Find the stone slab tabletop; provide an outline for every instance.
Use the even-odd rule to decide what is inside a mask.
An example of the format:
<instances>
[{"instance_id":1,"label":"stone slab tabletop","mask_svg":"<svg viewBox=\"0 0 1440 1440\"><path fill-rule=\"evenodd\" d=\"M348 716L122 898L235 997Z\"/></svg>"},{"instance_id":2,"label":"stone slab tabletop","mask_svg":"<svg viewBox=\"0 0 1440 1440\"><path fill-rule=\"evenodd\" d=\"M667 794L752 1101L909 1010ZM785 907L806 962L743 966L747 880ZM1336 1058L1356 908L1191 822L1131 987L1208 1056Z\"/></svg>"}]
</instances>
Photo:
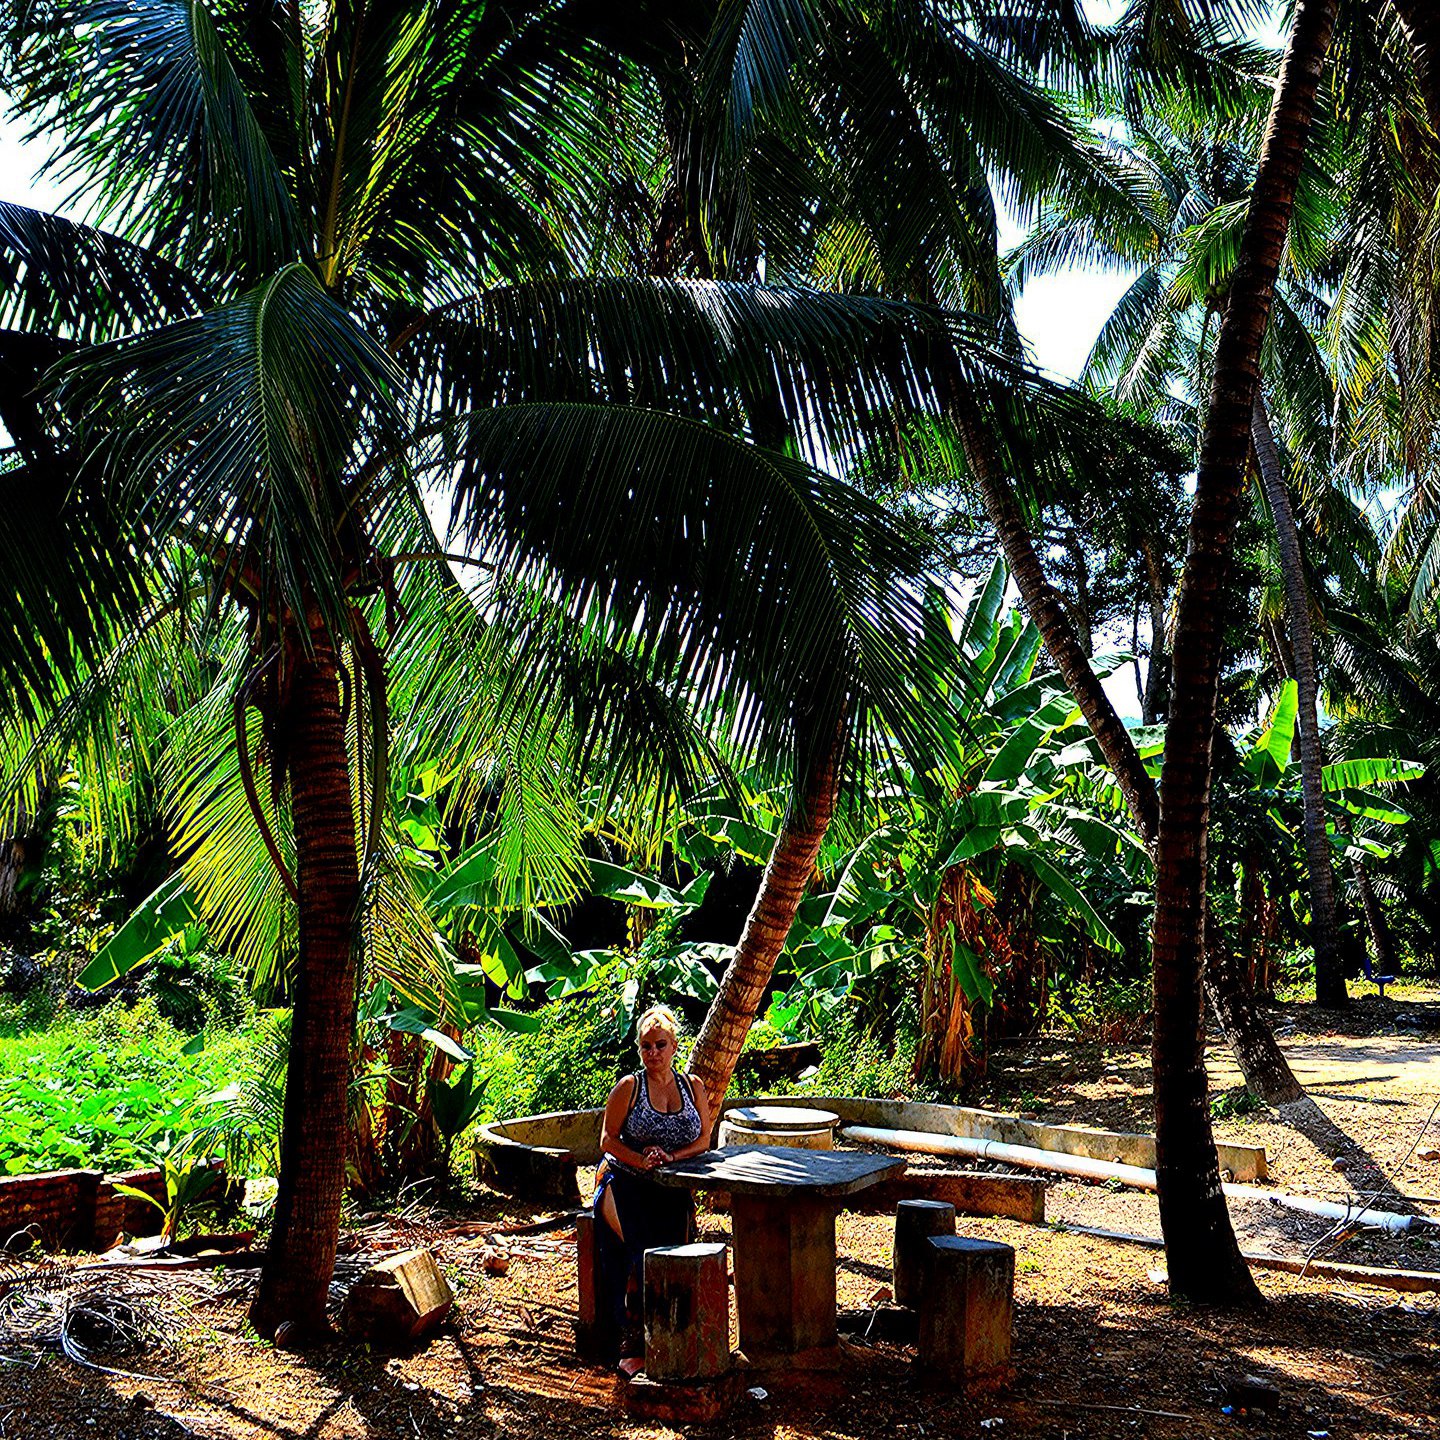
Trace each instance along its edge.
<instances>
[{"instance_id":1,"label":"stone slab tabletop","mask_svg":"<svg viewBox=\"0 0 1440 1440\"><path fill-rule=\"evenodd\" d=\"M650 1176L662 1184L695 1189L723 1189L735 1194L783 1198L787 1196L836 1197L851 1194L904 1173L906 1161L896 1157L844 1151L822 1151L775 1146L729 1146L656 1168Z\"/></svg>"},{"instance_id":2,"label":"stone slab tabletop","mask_svg":"<svg viewBox=\"0 0 1440 1440\"><path fill-rule=\"evenodd\" d=\"M772 1131L800 1131L832 1127L839 1124L839 1115L827 1110L794 1106L757 1105L728 1108L721 1118L748 1127Z\"/></svg>"}]
</instances>

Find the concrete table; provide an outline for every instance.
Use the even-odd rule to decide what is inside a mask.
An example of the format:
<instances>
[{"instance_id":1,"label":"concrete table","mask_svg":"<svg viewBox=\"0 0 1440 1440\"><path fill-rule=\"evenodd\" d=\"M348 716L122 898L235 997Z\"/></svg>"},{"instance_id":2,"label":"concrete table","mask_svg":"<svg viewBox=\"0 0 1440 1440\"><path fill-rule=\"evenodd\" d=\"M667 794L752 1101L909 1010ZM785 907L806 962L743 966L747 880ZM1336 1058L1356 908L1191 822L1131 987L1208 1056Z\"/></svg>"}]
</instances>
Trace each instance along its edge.
<instances>
[{"instance_id":1,"label":"concrete table","mask_svg":"<svg viewBox=\"0 0 1440 1440\"><path fill-rule=\"evenodd\" d=\"M904 1159L863 1153L744 1146L727 1147L657 1168L651 1175L660 1183L700 1190L726 1190L731 1196L735 1283L741 1349L753 1365L819 1368L838 1363L836 1299L836 1216L846 1197L904 1172Z\"/></svg>"}]
</instances>

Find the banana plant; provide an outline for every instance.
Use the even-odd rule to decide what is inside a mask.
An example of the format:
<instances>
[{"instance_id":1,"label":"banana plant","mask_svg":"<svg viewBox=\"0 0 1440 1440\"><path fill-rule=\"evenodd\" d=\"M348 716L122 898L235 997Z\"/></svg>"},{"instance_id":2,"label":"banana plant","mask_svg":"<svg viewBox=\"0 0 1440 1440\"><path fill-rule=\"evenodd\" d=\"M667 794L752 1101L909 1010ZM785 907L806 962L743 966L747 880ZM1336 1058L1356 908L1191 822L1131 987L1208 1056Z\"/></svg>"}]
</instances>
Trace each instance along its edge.
<instances>
[{"instance_id":1,"label":"banana plant","mask_svg":"<svg viewBox=\"0 0 1440 1440\"><path fill-rule=\"evenodd\" d=\"M1008 573L998 561L969 605L953 616L937 591L927 601L930 649L949 670L928 682L953 702L944 727L949 753L936 758L959 781L942 790L918 764L882 798L882 815L829 867L835 884L803 905L787 951L792 984L771 1006L769 1021L785 1031L813 1027L854 988L890 965L919 971L922 1032L916 1067L956 1086L984 1068L986 1016L1000 1009L1008 1025L1033 1023L1044 1009L1046 953L1058 943L1076 940L1115 953L1122 944L1080 877L1108 871L1115 889L1142 889L1148 879L1146 852L1128 825L1122 800L1100 762L1070 694L1054 673L1038 672L1040 634L1017 610L1005 608ZM1095 662L1102 675L1122 658Z\"/></svg>"}]
</instances>

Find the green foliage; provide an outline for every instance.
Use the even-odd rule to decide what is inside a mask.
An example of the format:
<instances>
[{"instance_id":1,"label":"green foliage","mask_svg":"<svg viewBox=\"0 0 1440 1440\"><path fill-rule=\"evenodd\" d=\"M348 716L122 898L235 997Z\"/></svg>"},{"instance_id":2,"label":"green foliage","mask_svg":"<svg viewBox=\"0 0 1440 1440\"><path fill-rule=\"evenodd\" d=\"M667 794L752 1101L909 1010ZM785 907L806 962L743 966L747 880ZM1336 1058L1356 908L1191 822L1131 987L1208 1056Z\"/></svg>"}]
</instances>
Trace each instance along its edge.
<instances>
[{"instance_id":1,"label":"green foliage","mask_svg":"<svg viewBox=\"0 0 1440 1440\"><path fill-rule=\"evenodd\" d=\"M917 1099L938 1098L938 1093L915 1080L913 1070L919 1035L918 1007L912 991L889 1022L866 1022L856 1004L835 1008L827 1017L818 1036L823 1058L818 1073L795 1086L797 1092Z\"/></svg>"},{"instance_id":2,"label":"green foliage","mask_svg":"<svg viewBox=\"0 0 1440 1440\"><path fill-rule=\"evenodd\" d=\"M113 1004L89 1019L64 1023L47 1032L15 1035L0 1042L0 1164L10 1174L67 1167L134 1168L150 1163L164 1132L188 1130L185 1108L224 1085L243 1062L250 1042L244 1034L215 1034L198 1054L185 1054L187 1039L161 1014L153 998L145 998L131 1010Z\"/></svg>"},{"instance_id":3,"label":"green foliage","mask_svg":"<svg viewBox=\"0 0 1440 1440\"><path fill-rule=\"evenodd\" d=\"M600 1107L622 1074L639 1067L630 1044L622 1038L619 1024L620 996L612 986L606 989L547 1004L539 1012L544 1024L535 1033L513 1034L491 1029L480 1032L476 1040L478 1065L490 1075L486 1096L488 1112L501 1118L566 1109Z\"/></svg>"},{"instance_id":4,"label":"green foliage","mask_svg":"<svg viewBox=\"0 0 1440 1440\"><path fill-rule=\"evenodd\" d=\"M1052 997L1051 1012L1062 1024L1083 1039L1112 1045L1134 1043L1144 1038L1149 1030L1152 1005L1151 987L1148 978L1130 979L1107 978L1073 983Z\"/></svg>"},{"instance_id":5,"label":"green foliage","mask_svg":"<svg viewBox=\"0 0 1440 1440\"><path fill-rule=\"evenodd\" d=\"M1247 1087L1242 1085L1213 1096L1210 1102L1210 1111L1213 1119L1237 1119L1266 1109L1264 1102Z\"/></svg>"},{"instance_id":6,"label":"green foliage","mask_svg":"<svg viewBox=\"0 0 1440 1440\"><path fill-rule=\"evenodd\" d=\"M163 1201L136 1187L120 1184L114 1186L117 1191L153 1204L162 1214L162 1238L168 1242L178 1237L182 1222L188 1218L221 1177L221 1172L210 1165L207 1157L186 1149L182 1141L177 1143L166 1135L157 1149L155 1158L158 1162L165 1188Z\"/></svg>"}]
</instances>

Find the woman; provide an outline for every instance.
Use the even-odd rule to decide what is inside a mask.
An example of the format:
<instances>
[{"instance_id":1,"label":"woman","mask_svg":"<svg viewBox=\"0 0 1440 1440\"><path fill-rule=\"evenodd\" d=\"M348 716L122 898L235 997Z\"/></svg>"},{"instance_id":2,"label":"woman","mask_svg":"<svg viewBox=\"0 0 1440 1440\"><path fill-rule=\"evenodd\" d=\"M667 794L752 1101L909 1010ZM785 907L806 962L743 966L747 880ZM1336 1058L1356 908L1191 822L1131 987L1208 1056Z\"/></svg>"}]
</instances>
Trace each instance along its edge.
<instances>
[{"instance_id":1,"label":"woman","mask_svg":"<svg viewBox=\"0 0 1440 1440\"><path fill-rule=\"evenodd\" d=\"M645 1011L636 1027L642 1070L616 1084L605 1105L601 1136L602 1158L594 1204L599 1244L599 1299L614 1328L624 1374L633 1375L643 1368L641 1268L645 1249L687 1243L693 1232L693 1199L689 1190L663 1186L647 1175L658 1166L708 1150L712 1128L704 1085L674 1071L679 1025L675 1014L663 1004Z\"/></svg>"}]
</instances>

